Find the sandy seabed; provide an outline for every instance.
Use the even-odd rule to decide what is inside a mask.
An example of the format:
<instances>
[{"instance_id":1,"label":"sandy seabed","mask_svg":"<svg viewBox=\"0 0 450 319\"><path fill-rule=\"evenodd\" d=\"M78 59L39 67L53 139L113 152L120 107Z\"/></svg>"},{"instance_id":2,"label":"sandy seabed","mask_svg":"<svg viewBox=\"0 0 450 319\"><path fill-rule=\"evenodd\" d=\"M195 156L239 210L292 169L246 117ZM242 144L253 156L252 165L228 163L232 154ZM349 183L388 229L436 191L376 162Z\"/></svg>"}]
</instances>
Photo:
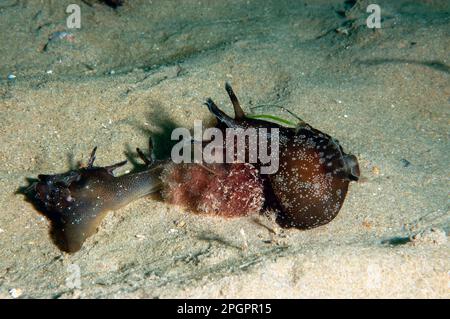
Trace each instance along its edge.
<instances>
[{"instance_id":1,"label":"sandy seabed","mask_svg":"<svg viewBox=\"0 0 450 319\"><path fill-rule=\"evenodd\" d=\"M95 297L152 298L231 297L235 298L380 297L450 298L449 217L450 9L447 1L377 1L382 10L382 28L374 30L365 26L367 1L357 1L353 7L343 1L128 1L116 10L95 1L6 1L0 3L0 190L0 298L86 298ZM151 198L144 198L108 215L97 234L87 240L81 251L71 255L63 253L49 239L49 222L16 190L38 174L64 172L80 161L86 161L93 146L98 146L97 165L116 163L137 146L145 148L149 135L154 137L157 155L166 154L171 127L192 127L194 119L213 120L203 103L210 96L229 113L232 109L222 85L229 80L246 110L261 104L283 105L313 126L337 138L346 150L359 158L363 178L357 183L352 183L343 208L335 220L325 226L306 231L281 229L267 216L230 219L198 216ZM71 3L81 5L81 29L67 29L65 8ZM80 275L80 283L73 285L74 268ZM131 162L120 174L133 168Z\"/></svg>"}]
</instances>

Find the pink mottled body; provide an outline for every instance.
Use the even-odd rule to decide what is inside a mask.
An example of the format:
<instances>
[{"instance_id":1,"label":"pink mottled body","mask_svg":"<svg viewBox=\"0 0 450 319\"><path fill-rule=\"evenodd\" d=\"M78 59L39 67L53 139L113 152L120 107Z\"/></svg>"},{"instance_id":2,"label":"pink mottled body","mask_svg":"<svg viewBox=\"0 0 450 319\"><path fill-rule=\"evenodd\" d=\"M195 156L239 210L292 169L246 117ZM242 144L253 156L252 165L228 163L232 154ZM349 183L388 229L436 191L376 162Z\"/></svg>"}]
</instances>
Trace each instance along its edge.
<instances>
[{"instance_id":1,"label":"pink mottled body","mask_svg":"<svg viewBox=\"0 0 450 319\"><path fill-rule=\"evenodd\" d=\"M245 216L259 213L263 207L264 201L264 194L262 182L259 176L258 170L252 165L244 163L238 163L234 164L210 164L206 165L192 164L173 164L166 168L162 174L163 188L162 195L167 202L185 207L195 212L228 217Z\"/></svg>"}]
</instances>

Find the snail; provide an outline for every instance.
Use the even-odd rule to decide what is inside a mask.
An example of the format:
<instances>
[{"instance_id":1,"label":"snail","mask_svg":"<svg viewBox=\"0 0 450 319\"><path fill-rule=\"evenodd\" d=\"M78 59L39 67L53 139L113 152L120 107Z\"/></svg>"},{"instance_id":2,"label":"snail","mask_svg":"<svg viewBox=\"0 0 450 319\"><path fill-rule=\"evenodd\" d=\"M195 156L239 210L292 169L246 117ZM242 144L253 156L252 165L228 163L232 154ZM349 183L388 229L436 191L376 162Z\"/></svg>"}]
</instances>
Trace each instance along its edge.
<instances>
[{"instance_id":1,"label":"snail","mask_svg":"<svg viewBox=\"0 0 450 319\"><path fill-rule=\"evenodd\" d=\"M55 243L64 251L71 253L78 251L88 237L94 234L108 211L118 209L141 197L158 192L166 202L184 207L194 212L229 217L244 216L260 213L269 208L277 213L277 221L282 227L304 229L312 228L328 223L338 214L346 195L350 181L358 181L359 169L356 156L345 154L338 141L303 122L294 128L247 116L243 110L229 83L225 86L234 108L234 117L227 116L210 98L205 104L218 121L217 128L224 131L228 128L256 128L277 129L279 133L279 169L273 173L262 173L262 162L250 163L243 162L221 163L175 163L170 160L153 160L138 148L137 153L144 162L147 169L115 177L113 172L127 161L104 167L94 167L97 147L93 150L86 167L55 175L38 175L39 180L30 186L31 201L51 219ZM151 154L152 143L150 138L149 149ZM268 130L267 139L273 138Z\"/></svg>"}]
</instances>

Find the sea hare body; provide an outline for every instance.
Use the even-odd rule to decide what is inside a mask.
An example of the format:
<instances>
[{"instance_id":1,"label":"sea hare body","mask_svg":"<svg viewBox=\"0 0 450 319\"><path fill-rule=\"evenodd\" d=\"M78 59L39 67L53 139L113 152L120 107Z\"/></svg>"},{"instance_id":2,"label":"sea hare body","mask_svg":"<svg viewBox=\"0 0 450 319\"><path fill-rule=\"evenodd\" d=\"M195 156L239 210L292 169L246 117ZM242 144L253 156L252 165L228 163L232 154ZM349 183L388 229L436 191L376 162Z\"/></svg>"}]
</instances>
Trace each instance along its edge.
<instances>
[{"instance_id":1,"label":"sea hare body","mask_svg":"<svg viewBox=\"0 0 450 319\"><path fill-rule=\"evenodd\" d=\"M164 171L162 175L163 185L163 197L167 202L185 207L195 212L216 215L226 217L231 217L244 216L258 213L262 210L264 202L264 193L262 181L256 168L250 164L244 163L238 163L234 164L210 164L206 165L192 164L170 164Z\"/></svg>"}]
</instances>

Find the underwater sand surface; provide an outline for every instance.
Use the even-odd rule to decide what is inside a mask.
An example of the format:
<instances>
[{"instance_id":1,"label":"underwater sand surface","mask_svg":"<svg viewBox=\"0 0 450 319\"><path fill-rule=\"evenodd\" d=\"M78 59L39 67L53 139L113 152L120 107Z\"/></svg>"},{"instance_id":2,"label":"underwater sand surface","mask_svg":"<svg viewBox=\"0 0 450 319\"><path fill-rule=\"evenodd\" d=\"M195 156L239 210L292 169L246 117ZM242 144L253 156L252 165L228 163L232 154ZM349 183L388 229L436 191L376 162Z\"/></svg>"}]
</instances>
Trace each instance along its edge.
<instances>
[{"instance_id":1,"label":"underwater sand surface","mask_svg":"<svg viewBox=\"0 0 450 319\"><path fill-rule=\"evenodd\" d=\"M413 1L377 1L382 9L382 29L370 30L365 25L367 3L363 1L350 9L343 1L171 1L129 1L116 10L98 3L69 0L40 5L31 1L5 1L0 4L0 163L0 298L55 298L120 297L130 298L207 297L259 298L350 297L427 297L449 298L449 216L450 21L448 1L429 1L418 5ZM48 221L16 190L38 174L63 172L86 160L93 146L98 146L97 165L108 165L122 160L137 147L146 148L148 136L153 136L158 157L168 153L171 128L179 126L191 128L195 119L213 120L203 103L209 97L231 114L232 109L222 85L229 80L248 113L250 107L265 104L285 106L313 126L337 138L346 151L358 156L362 177L359 183L352 183L344 205L337 218L325 226L306 231L280 229L271 217L261 216L233 219L198 216L151 198L144 198L108 215L96 235L88 239L80 251L72 255L64 254L50 241ZM82 11L81 30L67 30L65 7L78 2ZM73 286L73 269L79 269L80 283ZM71 33L69 37L48 37L62 31ZM131 162L120 173L134 168ZM7 81L9 73L17 77Z\"/></svg>"}]
</instances>

